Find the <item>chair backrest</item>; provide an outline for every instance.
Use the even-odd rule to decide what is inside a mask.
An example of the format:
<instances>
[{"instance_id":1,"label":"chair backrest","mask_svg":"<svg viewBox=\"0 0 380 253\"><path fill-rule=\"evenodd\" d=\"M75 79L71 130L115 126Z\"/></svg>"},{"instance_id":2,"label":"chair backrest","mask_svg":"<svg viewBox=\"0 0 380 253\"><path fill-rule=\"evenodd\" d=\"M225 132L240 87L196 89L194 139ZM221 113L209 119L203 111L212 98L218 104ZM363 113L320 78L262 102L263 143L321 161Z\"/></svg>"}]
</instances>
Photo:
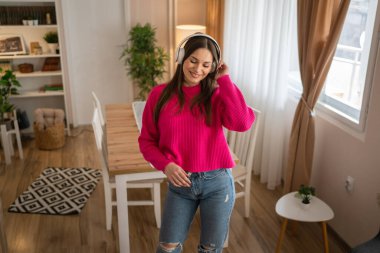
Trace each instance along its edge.
<instances>
[{"instance_id":1,"label":"chair backrest","mask_svg":"<svg viewBox=\"0 0 380 253\"><path fill-rule=\"evenodd\" d=\"M95 138L96 144L100 159L104 179L108 181L109 179L108 171L107 152L106 141L105 134L105 130L104 126L101 125L101 121L99 115L101 114L98 112L98 108L94 108L93 116L92 121L92 125Z\"/></svg>"},{"instance_id":2,"label":"chair backrest","mask_svg":"<svg viewBox=\"0 0 380 253\"><path fill-rule=\"evenodd\" d=\"M94 91L92 91L92 96L93 104L94 108L97 108L98 109L97 113L99 114L99 119L102 126L106 125L105 124L102 108L100 101Z\"/></svg>"},{"instance_id":3,"label":"chair backrest","mask_svg":"<svg viewBox=\"0 0 380 253\"><path fill-rule=\"evenodd\" d=\"M136 122L138 128L141 133L142 121L142 115L145 107L146 101L136 101L132 103L132 106Z\"/></svg>"},{"instance_id":4,"label":"chair backrest","mask_svg":"<svg viewBox=\"0 0 380 253\"><path fill-rule=\"evenodd\" d=\"M258 131L260 124L260 111L253 109L256 117L255 121L251 128L247 131L243 132L228 131L227 137L227 141L230 148L239 159L239 163L246 167L249 171L252 170L254 155L257 138Z\"/></svg>"},{"instance_id":5,"label":"chair backrest","mask_svg":"<svg viewBox=\"0 0 380 253\"><path fill-rule=\"evenodd\" d=\"M92 92L93 104L94 108L92 120L92 125L96 142L96 144L101 162L102 169L103 171L103 175L104 179L108 181L109 177L108 172L108 167L107 148L105 130L105 123L101 105L100 101L96 95L95 92Z\"/></svg>"}]
</instances>

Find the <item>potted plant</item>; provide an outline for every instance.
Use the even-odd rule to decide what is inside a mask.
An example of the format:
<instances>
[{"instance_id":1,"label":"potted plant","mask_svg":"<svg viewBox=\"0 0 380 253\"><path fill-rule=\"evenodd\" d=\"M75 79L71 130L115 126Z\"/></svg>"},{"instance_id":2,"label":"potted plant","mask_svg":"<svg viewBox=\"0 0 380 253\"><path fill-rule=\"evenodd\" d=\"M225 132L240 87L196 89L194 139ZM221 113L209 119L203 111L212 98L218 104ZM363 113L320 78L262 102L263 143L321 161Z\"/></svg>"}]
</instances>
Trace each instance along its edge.
<instances>
[{"instance_id":1,"label":"potted plant","mask_svg":"<svg viewBox=\"0 0 380 253\"><path fill-rule=\"evenodd\" d=\"M58 33L55 31L50 31L46 33L45 34L43 38L48 44L49 49L52 54L55 54L58 47Z\"/></svg>"},{"instance_id":2,"label":"potted plant","mask_svg":"<svg viewBox=\"0 0 380 253\"><path fill-rule=\"evenodd\" d=\"M302 184L298 190L298 197L299 195L302 200L302 203L305 204L310 204L310 199L311 201L312 196L315 196L315 188L311 186L306 186Z\"/></svg>"},{"instance_id":3,"label":"potted plant","mask_svg":"<svg viewBox=\"0 0 380 253\"><path fill-rule=\"evenodd\" d=\"M14 105L10 103L9 99L10 95L12 95L19 94L17 89L21 86L19 82L14 74L12 70L7 70L3 71L1 67L0 69L0 122L3 123L7 120L5 119L10 119L15 106Z\"/></svg>"},{"instance_id":4,"label":"potted plant","mask_svg":"<svg viewBox=\"0 0 380 253\"><path fill-rule=\"evenodd\" d=\"M155 29L148 23L142 26L138 24L131 29L129 33L130 38L124 46L121 57L119 57L124 59L124 63L126 67L127 73L137 85L139 90L138 95L138 99L144 100L152 88L157 84L155 80L162 78L164 71L165 63L169 58L167 54L165 53L163 48L156 46Z\"/></svg>"}]
</instances>

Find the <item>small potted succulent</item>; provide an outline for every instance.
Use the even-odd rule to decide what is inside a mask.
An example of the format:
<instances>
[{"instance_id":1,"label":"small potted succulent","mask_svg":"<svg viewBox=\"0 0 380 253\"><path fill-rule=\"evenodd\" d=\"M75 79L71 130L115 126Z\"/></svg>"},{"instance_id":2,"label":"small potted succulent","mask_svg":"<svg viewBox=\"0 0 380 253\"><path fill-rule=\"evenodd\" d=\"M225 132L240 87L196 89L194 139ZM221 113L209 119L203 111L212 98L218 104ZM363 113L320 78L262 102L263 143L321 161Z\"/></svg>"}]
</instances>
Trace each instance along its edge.
<instances>
[{"instance_id":1,"label":"small potted succulent","mask_svg":"<svg viewBox=\"0 0 380 253\"><path fill-rule=\"evenodd\" d=\"M308 205L306 204L310 204L310 203L312 196L315 196L315 188L311 186L306 186L302 184L298 190L297 195L302 199L302 203Z\"/></svg>"},{"instance_id":2,"label":"small potted succulent","mask_svg":"<svg viewBox=\"0 0 380 253\"><path fill-rule=\"evenodd\" d=\"M56 51L58 47L58 33L55 31L50 31L46 33L45 34L43 38L48 44L49 49L52 54L56 54Z\"/></svg>"}]
</instances>

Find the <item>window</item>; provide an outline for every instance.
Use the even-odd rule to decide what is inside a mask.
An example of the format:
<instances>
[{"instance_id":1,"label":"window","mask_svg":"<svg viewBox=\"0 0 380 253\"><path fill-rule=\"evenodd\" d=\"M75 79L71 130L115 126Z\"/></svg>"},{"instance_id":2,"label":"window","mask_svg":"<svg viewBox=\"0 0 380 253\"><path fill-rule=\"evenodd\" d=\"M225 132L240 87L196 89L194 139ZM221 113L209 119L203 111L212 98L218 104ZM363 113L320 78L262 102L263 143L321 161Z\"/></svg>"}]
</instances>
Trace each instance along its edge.
<instances>
[{"instance_id":1,"label":"window","mask_svg":"<svg viewBox=\"0 0 380 253\"><path fill-rule=\"evenodd\" d=\"M345 21L343 28L331 66L323 89L319 98L319 103L324 110L340 120L359 130L363 130L366 117L366 112L369 95L369 89L372 81L373 73L373 68L375 60L378 41L377 29L374 28L378 0L351 0L350 6ZM291 70L289 75L292 87L301 90L299 74L298 65L298 60L293 60Z\"/></svg>"}]
</instances>

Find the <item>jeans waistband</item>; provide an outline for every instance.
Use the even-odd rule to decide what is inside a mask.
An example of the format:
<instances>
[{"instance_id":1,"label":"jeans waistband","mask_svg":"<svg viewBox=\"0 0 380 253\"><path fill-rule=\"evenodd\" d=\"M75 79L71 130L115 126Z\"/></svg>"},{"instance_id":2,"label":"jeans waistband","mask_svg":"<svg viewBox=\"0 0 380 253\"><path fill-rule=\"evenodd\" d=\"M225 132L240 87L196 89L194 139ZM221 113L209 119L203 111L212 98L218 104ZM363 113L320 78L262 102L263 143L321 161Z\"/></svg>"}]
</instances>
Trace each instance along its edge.
<instances>
[{"instance_id":1,"label":"jeans waistband","mask_svg":"<svg viewBox=\"0 0 380 253\"><path fill-rule=\"evenodd\" d=\"M229 169L230 168L220 168L222 169L217 169L209 171L199 172L187 172L189 171L185 172L190 176L200 176L198 177L210 176L214 174L218 174L222 171L225 171Z\"/></svg>"}]
</instances>

